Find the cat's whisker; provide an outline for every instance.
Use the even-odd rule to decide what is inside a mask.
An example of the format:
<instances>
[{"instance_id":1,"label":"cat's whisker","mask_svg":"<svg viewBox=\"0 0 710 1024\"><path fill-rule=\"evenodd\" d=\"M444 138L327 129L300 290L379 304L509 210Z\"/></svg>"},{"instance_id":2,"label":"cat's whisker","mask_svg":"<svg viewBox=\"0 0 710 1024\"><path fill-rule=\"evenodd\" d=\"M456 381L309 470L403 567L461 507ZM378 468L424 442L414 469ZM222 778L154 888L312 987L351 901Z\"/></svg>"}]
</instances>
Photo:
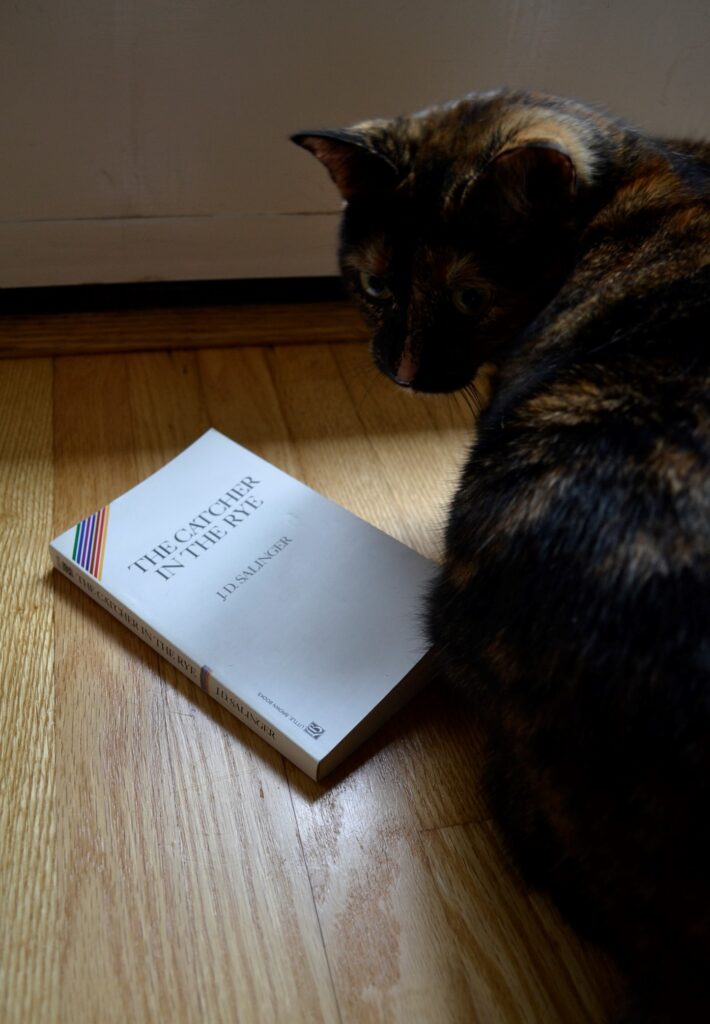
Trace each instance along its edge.
<instances>
[{"instance_id":1,"label":"cat's whisker","mask_svg":"<svg viewBox=\"0 0 710 1024\"><path fill-rule=\"evenodd\" d=\"M485 402L484 397L474 381L468 387L471 396L472 402L476 417L478 418L483 410Z\"/></svg>"},{"instance_id":2,"label":"cat's whisker","mask_svg":"<svg viewBox=\"0 0 710 1024\"><path fill-rule=\"evenodd\" d=\"M478 417L482 409L482 397L474 384L470 383L458 391L454 392L454 396L460 398L464 403L468 412L469 412L475 421Z\"/></svg>"},{"instance_id":3,"label":"cat's whisker","mask_svg":"<svg viewBox=\"0 0 710 1024\"><path fill-rule=\"evenodd\" d=\"M463 404L467 412L471 412L470 407L466 393L462 390L454 392L449 396L453 402L458 404L463 403Z\"/></svg>"}]
</instances>

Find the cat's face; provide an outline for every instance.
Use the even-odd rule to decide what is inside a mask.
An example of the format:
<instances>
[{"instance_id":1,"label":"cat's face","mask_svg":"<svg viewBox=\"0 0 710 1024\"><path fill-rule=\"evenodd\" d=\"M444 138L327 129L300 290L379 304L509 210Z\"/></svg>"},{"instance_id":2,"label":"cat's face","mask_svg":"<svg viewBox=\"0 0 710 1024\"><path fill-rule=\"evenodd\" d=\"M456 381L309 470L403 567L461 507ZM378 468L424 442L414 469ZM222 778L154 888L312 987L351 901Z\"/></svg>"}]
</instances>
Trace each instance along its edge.
<instances>
[{"instance_id":1,"label":"cat's face","mask_svg":"<svg viewBox=\"0 0 710 1024\"><path fill-rule=\"evenodd\" d=\"M532 237L513 235L511 226L498 222L472 194L461 204L442 212L436 196L394 193L381 197L356 197L346 206L341 226L340 266L345 281L371 331L371 351L377 367L399 385L426 392L449 392L468 385L482 364L498 364L522 328L549 299L559 283L559 262L542 234L533 231Z\"/></svg>"},{"instance_id":2,"label":"cat's face","mask_svg":"<svg viewBox=\"0 0 710 1024\"><path fill-rule=\"evenodd\" d=\"M355 197L345 209L341 226L340 263L343 277L371 331L371 351L377 367L399 385L425 391L450 391L464 386L473 379L478 366L489 359L495 349L504 311L501 300L502 289L481 245L475 248L467 234L462 218L444 217L424 200L395 192L381 197Z\"/></svg>"},{"instance_id":3,"label":"cat's face","mask_svg":"<svg viewBox=\"0 0 710 1024\"><path fill-rule=\"evenodd\" d=\"M340 261L343 277L372 332L372 355L379 369L401 386L428 392L452 391L470 384L482 364L499 365L520 333L553 296L567 272L573 235L577 172L567 147L553 137L535 138L530 116L511 120L507 104L489 99L468 101L390 122L373 122L340 132L305 133L293 138L324 162L346 201L341 227ZM508 116L508 135L500 128Z\"/></svg>"}]
</instances>

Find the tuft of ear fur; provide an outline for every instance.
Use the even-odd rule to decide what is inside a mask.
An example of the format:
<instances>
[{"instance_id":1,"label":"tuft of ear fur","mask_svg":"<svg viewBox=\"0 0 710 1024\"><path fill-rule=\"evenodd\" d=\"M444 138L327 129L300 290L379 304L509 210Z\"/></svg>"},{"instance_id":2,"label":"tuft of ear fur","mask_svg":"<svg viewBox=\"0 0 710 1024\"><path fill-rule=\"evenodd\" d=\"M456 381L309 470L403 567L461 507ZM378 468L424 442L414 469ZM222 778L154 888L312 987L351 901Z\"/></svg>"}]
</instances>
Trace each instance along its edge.
<instances>
[{"instance_id":1,"label":"tuft of ear fur","mask_svg":"<svg viewBox=\"0 0 710 1024\"><path fill-rule=\"evenodd\" d=\"M373 149L371 140L365 135L351 129L337 130L322 130L297 133L291 136L291 141L312 153L325 167L345 200L349 201L357 195L373 194L395 186L397 179L397 169L390 159Z\"/></svg>"},{"instance_id":2,"label":"tuft of ear fur","mask_svg":"<svg viewBox=\"0 0 710 1024\"><path fill-rule=\"evenodd\" d=\"M578 179L575 165L570 154L555 142L546 140L532 141L520 145L514 144L505 148L493 159L484 172L483 179L495 188L500 202L511 212L517 215L539 215L544 217L564 212L576 195Z\"/></svg>"}]
</instances>

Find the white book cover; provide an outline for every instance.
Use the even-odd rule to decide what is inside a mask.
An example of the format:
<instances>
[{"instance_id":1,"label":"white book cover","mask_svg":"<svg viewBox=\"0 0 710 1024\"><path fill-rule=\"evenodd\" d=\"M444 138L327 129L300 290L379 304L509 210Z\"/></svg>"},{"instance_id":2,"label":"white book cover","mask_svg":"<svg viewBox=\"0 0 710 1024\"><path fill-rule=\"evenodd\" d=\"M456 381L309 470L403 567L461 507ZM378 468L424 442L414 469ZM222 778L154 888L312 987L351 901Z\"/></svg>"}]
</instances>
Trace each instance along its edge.
<instances>
[{"instance_id":1,"label":"white book cover","mask_svg":"<svg viewBox=\"0 0 710 1024\"><path fill-rule=\"evenodd\" d=\"M419 664L426 652L420 624L421 599L433 572L433 563L214 430L210 430L163 468L50 543L54 565L217 700L315 780L322 778L414 692L426 675Z\"/></svg>"}]
</instances>

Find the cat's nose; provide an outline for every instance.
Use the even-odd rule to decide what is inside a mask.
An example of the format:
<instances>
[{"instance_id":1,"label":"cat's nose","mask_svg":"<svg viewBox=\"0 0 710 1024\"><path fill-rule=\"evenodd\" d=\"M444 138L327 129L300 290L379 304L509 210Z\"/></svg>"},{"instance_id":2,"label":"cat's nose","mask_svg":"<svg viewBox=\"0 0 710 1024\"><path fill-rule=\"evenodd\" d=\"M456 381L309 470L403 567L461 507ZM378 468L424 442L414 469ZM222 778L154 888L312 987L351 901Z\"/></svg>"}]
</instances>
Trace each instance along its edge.
<instances>
[{"instance_id":1,"label":"cat's nose","mask_svg":"<svg viewBox=\"0 0 710 1024\"><path fill-rule=\"evenodd\" d=\"M405 343L403 352L394 374L395 381L402 386L411 386L414 380L418 368L417 363L411 354L409 344Z\"/></svg>"}]
</instances>

